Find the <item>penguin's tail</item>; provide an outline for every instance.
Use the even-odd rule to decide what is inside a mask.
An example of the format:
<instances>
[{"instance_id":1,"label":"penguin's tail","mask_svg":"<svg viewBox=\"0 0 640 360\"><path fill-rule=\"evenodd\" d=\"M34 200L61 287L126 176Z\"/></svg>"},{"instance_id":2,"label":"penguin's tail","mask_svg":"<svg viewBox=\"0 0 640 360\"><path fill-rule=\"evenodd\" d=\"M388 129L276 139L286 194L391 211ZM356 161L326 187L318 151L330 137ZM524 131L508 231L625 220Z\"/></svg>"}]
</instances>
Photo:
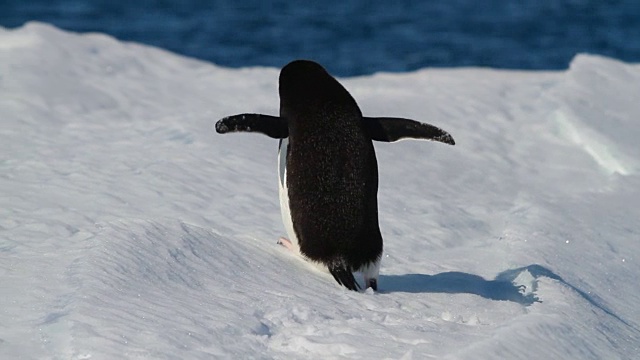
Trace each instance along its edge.
<instances>
[{"instance_id":1,"label":"penguin's tail","mask_svg":"<svg viewBox=\"0 0 640 360\"><path fill-rule=\"evenodd\" d=\"M342 261L338 261L328 266L328 270L334 278L340 285L345 286L348 290L358 291L360 288L359 284L357 283L353 274L349 266L348 266Z\"/></svg>"}]
</instances>

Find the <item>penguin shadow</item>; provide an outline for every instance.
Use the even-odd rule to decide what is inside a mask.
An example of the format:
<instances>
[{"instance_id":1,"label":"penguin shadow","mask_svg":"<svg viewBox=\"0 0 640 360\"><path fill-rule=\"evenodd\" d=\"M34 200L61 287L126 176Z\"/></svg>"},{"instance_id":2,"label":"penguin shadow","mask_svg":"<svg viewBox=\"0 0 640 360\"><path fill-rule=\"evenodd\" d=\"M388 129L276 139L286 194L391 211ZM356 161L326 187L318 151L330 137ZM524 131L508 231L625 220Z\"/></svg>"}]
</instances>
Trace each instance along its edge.
<instances>
[{"instance_id":1,"label":"penguin shadow","mask_svg":"<svg viewBox=\"0 0 640 360\"><path fill-rule=\"evenodd\" d=\"M546 267L537 264L533 264L528 266L507 270L497 275L492 281L477 275L460 272L446 272L434 275L416 274L394 275L380 275L381 288L380 293L404 292L409 293L427 293L474 294L490 300L511 301L527 306L537 303L542 303L535 293L538 287L538 278L543 277L551 279L574 292L596 310L606 314L636 331L640 331L636 326L623 319L607 306L603 300L594 293L587 292L566 281L561 277ZM520 281L527 284L518 284Z\"/></svg>"},{"instance_id":2,"label":"penguin shadow","mask_svg":"<svg viewBox=\"0 0 640 360\"><path fill-rule=\"evenodd\" d=\"M542 276L557 280L567 285L561 278L550 270L540 265L534 264L528 266L507 270L497 275L492 281L477 275L461 272L445 272L433 275L419 274L389 275L380 275L381 293L403 292L408 293L437 293L460 294L474 294L490 300L509 301L528 306L541 301L535 293L537 289L537 279ZM527 284L517 284L516 279L527 270L529 274Z\"/></svg>"},{"instance_id":3,"label":"penguin shadow","mask_svg":"<svg viewBox=\"0 0 640 360\"><path fill-rule=\"evenodd\" d=\"M492 281L477 275L460 272L446 272L434 275L416 274L394 275L380 275L381 293L405 292L410 293L427 293L474 294L490 300L511 301L527 306L537 303L543 303L536 294L539 277L545 277L551 279L574 292L595 309L599 310L635 330L640 331L639 329L622 318L606 305L604 301L595 294L585 292L545 267L537 264L533 264L528 266L507 270L497 275ZM517 284L523 282L528 284ZM520 279L521 274L525 275Z\"/></svg>"}]
</instances>

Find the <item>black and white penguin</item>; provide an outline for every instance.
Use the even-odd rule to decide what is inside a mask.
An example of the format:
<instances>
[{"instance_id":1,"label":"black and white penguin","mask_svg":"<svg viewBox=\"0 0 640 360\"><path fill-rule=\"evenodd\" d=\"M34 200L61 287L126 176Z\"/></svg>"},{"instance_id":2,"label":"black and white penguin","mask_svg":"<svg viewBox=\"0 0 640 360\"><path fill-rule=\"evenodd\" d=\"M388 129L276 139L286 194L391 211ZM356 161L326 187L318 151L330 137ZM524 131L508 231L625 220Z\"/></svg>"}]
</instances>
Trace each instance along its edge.
<instances>
[{"instance_id":1,"label":"black and white penguin","mask_svg":"<svg viewBox=\"0 0 640 360\"><path fill-rule=\"evenodd\" d=\"M379 227L377 202L378 176L377 162L372 140L390 142L405 138L426 139L454 145L454 140L448 133L434 126L403 118L371 118L363 116L356 102L346 89L319 64L306 60L296 60L286 65L281 71L279 79L280 117L258 114L241 114L223 118L216 123L217 133L240 132L258 132L279 140L279 188L282 217L289 239L282 238L280 243L292 250L297 251L306 259L326 266L337 282L351 290L358 290L361 286L356 282L353 272L363 273L365 288L377 289L383 242Z\"/></svg>"}]
</instances>

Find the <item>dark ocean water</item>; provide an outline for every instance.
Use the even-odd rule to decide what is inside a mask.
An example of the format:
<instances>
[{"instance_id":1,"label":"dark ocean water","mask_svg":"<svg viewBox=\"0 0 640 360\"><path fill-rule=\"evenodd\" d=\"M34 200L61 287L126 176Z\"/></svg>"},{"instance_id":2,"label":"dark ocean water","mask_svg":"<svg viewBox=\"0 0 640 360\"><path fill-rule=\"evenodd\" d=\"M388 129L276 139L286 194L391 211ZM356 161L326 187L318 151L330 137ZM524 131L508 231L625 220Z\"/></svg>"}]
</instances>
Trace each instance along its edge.
<instances>
[{"instance_id":1,"label":"dark ocean water","mask_svg":"<svg viewBox=\"0 0 640 360\"><path fill-rule=\"evenodd\" d=\"M294 58L307 58L322 62L332 73L342 76L367 74L379 71L404 71L427 67L485 66L497 68L526 69L565 69L576 53L584 52L600 54L631 62L640 62L640 0L426 0L420 1L332 0L312 2L276 1L214 1L194 0L172 1L133 0L127 1L100 0L0 0L0 26L12 28L31 20L43 21L68 30L83 32L92 31L104 32L122 40L141 42L229 67L239 67L257 65L280 67Z\"/></svg>"}]
</instances>

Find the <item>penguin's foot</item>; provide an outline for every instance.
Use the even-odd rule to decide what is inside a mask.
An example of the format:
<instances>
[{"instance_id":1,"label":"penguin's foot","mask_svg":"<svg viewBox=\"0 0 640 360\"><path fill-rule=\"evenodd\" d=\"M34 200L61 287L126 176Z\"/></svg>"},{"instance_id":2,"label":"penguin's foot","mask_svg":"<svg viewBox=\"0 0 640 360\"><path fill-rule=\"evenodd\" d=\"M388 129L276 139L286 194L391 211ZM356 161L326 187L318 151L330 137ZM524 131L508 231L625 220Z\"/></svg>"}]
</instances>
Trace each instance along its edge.
<instances>
[{"instance_id":1,"label":"penguin's foot","mask_svg":"<svg viewBox=\"0 0 640 360\"><path fill-rule=\"evenodd\" d=\"M374 291L378 291L378 281L380 265L380 256L376 260L361 267L358 271L362 273L364 279L364 283L365 289L371 287Z\"/></svg>"},{"instance_id":2,"label":"penguin's foot","mask_svg":"<svg viewBox=\"0 0 640 360\"><path fill-rule=\"evenodd\" d=\"M293 251L295 252L294 247L290 240L283 237L280 237L277 243L278 244L283 246L287 248L288 250Z\"/></svg>"},{"instance_id":3,"label":"penguin's foot","mask_svg":"<svg viewBox=\"0 0 640 360\"><path fill-rule=\"evenodd\" d=\"M378 290L377 283L377 279L369 279L367 280L369 281L365 280L366 288L372 288L372 290L376 291Z\"/></svg>"}]
</instances>

